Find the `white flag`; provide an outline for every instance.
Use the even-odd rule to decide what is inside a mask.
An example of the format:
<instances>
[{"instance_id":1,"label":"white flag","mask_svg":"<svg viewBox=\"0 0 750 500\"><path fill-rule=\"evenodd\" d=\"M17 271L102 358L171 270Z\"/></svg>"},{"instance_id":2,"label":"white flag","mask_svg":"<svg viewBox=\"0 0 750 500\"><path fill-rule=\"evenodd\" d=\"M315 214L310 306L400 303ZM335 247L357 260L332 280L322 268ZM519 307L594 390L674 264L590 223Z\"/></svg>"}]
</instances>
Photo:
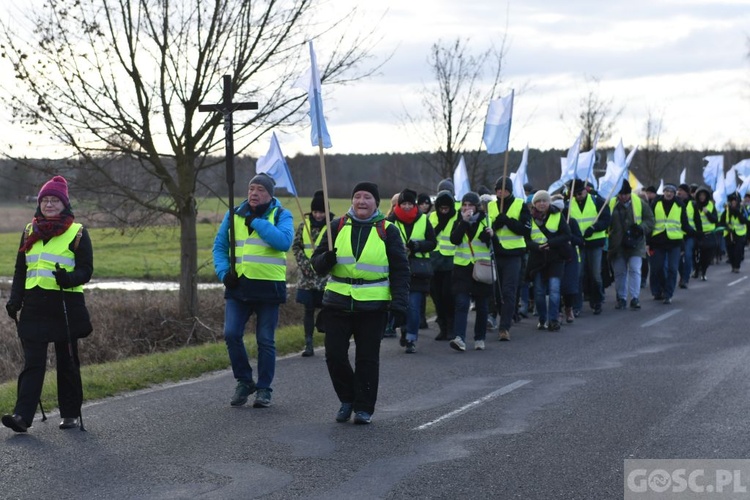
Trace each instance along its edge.
<instances>
[{"instance_id":1,"label":"white flag","mask_svg":"<svg viewBox=\"0 0 750 500\"><path fill-rule=\"evenodd\" d=\"M732 167L743 182L750 178L750 159L744 159L739 162Z\"/></svg>"},{"instance_id":2,"label":"white flag","mask_svg":"<svg viewBox=\"0 0 750 500\"><path fill-rule=\"evenodd\" d=\"M521 162L513 179L513 195L517 198L524 200L526 195L525 196L524 184L527 178L527 168L529 147L527 143L523 153Z\"/></svg>"},{"instance_id":3,"label":"white flag","mask_svg":"<svg viewBox=\"0 0 750 500\"><path fill-rule=\"evenodd\" d=\"M509 137L512 119L514 91L512 90L509 96L499 98L491 101L489 106L484 128L483 138L488 154L496 154L505 152L508 148L509 144Z\"/></svg>"},{"instance_id":4,"label":"white flag","mask_svg":"<svg viewBox=\"0 0 750 500\"><path fill-rule=\"evenodd\" d=\"M286 161L281 151L275 132L273 132L269 149L266 155L259 157L256 163L256 173L265 173L275 180L275 188L285 188L292 196L297 196L297 192Z\"/></svg>"},{"instance_id":5,"label":"white flag","mask_svg":"<svg viewBox=\"0 0 750 500\"><path fill-rule=\"evenodd\" d=\"M679 181L680 184L686 184L686 167L684 167L680 174Z\"/></svg>"},{"instance_id":6,"label":"white flag","mask_svg":"<svg viewBox=\"0 0 750 500\"><path fill-rule=\"evenodd\" d=\"M723 155L714 155L702 158L708 163L703 168L703 177L704 181L708 187L715 191L717 186L718 178L724 178L723 163L724 160Z\"/></svg>"},{"instance_id":7,"label":"white flag","mask_svg":"<svg viewBox=\"0 0 750 500\"><path fill-rule=\"evenodd\" d=\"M462 155L456 168L455 168L453 177L454 181L455 196L459 201L467 193L471 191L467 170L463 155Z\"/></svg>"},{"instance_id":8,"label":"white flag","mask_svg":"<svg viewBox=\"0 0 750 500\"><path fill-rule=\"evenodd\" d=\"M662 177L662 180L661 178L660 183L657 189L657 194L659 195L663 195L664 182Z\"/></svg>"}]
</instances>

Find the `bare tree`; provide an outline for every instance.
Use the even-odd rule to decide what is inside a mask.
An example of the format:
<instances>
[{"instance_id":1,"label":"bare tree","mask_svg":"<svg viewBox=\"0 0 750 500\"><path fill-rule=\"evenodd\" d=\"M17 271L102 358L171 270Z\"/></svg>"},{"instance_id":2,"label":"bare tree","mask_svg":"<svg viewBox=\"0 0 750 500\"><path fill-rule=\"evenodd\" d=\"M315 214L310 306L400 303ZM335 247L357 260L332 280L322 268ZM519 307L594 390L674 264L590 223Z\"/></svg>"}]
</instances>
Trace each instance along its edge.
<instances>
[{"instance_id":1,"label":"bare tree","mask_svg":"<svg viewBox=\"0 0 750 500\"><path fill-rule=\"evenodd\" d=\"M624 107L616 108L614 98L607 99L601 96L599 79L595 77L587 77L587 87L586 92L580 99L576 119L576 130L583 130L583 135L581 146L581 151L591 150L598 133L600 141L605 141L611 138L617 120L624 111ZM560 118L568 123L567 116L561 114Z\"/></svg>"},{"instance_id":2,"label":"bare tree","mask_svg":"<svg viewBox=\"0 0 750 500\"><path fill-rule=\"evenodd\" d=\"M638 170L643 181L649 184L657 184L659 179L663 177L666 170L674 161L675 157L673 153L667 154L663 149L660 141L663 130L663 112L658 113L649 108L647 114L647 119L645 127L645 143L644 147L640 149L639 154Z\"/></svg>"},{"instance_id":3,"label":"bare tree","mask_svg":"<svg viewBox=\"0 0 750 500\"><path fill-rule=\"evenodd\" d=\"M477 172L481 142L477 143L475 148L467 144L470 137L483 122L489 102L494 97L501 80L502 61L505 55L505 36L498 47L493 47L476 55L469 52L469 40L459 38L449 43L439 41L432 46L428 61L432 69L436 82L432 86L425 85L422 92L422 105L427 115L431 128L424 144L435 144L437 154L423 154L423 160L443 179L451 176L461 154L466 154L467 169L473 185ZM406 123L415 130L421 131L420 118L407 112ZM484 79L489 72L489 83Z\"/></svg>"},{"instance_id":4,"label":"bare tree","mask_svg":"<svg viewBox=\"0 0 750 500\"><path fill-rule=\"evenodd\" d=\"M180 313L185 317L194 317L198 309L197 288L196 189L201 173L223 162L222 116L217 113L198 113L199 104L221 102L223 75L232 75L233 101L259 101L259 110L235 116L235 151L238 156L272 128L300 124L306 108L306 91L292 85L310 64L306 41L324 36L330 53L320 75L327 88L367 76L377 69L363 69L374 43L374 31L356 32L349 29L358 12L352 9L328 24L319 23L312 0L293 0L289 2L232 0L44 0L44 6L25 10L21 19L0 23L1 56L12 62L18 87L7 99L18 124L47 133L74 152L71 161L78 173L74 184L100 195L101 208L114 209L121 214L140 214L140 220L167 215L179 221L181 246Z\"/></svg>"}]
</instances>

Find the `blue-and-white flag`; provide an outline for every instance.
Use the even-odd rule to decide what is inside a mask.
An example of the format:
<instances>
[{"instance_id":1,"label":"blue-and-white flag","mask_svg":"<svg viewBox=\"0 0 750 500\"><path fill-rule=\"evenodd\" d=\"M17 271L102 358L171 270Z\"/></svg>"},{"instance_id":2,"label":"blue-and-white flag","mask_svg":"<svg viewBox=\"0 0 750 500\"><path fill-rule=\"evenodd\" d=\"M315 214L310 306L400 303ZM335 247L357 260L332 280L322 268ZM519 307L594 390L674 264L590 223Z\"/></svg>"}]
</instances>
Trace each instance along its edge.
<instances>
[{"instance_id":1,"label":"blue-and-white flag","mask_svg":"<svg viewBox=\"0 0 750 500\"><path fill-rule=\"evenodd\" d=\"M703 177L704 181L708 187L715 191L719 177L724 178L723 164L724 160L723 155L714 155L712 156L707 156L703 158L707 163L703 168Z\"/></svg>"},{"instance_id":2,"label":"blue-and-white flag","mask_svg":"<svg viewBox=\"0 0 750 500\"><path fill-rule=\"evenodd\" d=\"M743 182L750 178L750 159L744 159L739 162L732 167Z\"/></svg>"},{"instance_id":3,"label":"blue-and-white flag","mask_svg":"<svg viewBox=\"0 0 750 500\"><path fill-rule=\"evenodd\" d=\"M743 199L750 189L750 176L748 176L743 182L741 186L739 187L737 191L740 197L740 199Z\"/></svg>"},{"instance_id":4,"label":"blue-and-white flag","mask_svg":"<svg viewBox=\"0 0 750 500\"><path fill-rule=\"evenodd\" d=\"M623 181L627 175L627 161L623 144L621 139L614 151L613 161L608 161L605 173L599 180L599 185L598 190L600 195L608 199L616 195L621 189Z\"/></svg>"},{"instance_id":5,"label":"blue-and-white flag","mask_svg":"<svg viewBox=\"0 0 750 500\"><path fill-rule=\"evenodd\" d=\"M511 90L511 95L490 101L484 128L483 140L489 154L496 154L505 152L508 148L509 144L509 137L512 119L514 90Z\"/></svg>"},{"instance_id":6,"label":"blue-and-white flag","mask_svg":"<svg viewBox=\"0 0 750 500\"><path fill-rule=\"evenodd\" d=\"M513 183L513 195L517 198L524 200L526 196L524 188L524 183L527 182L527 170L529 146L527 144L522 155L522 160L515 174L512 179Z\"/></svg>"},{"instance_id":7,"label":"blue-and-white flag","mask_svg":"<svg viewBox=\"0 0 750 500\"><path fill-rule=\"evenodd\" d=\"M324 148L328 148L332 147L331 139L327 128L323 111L323 107L321 89L321 82L312 40L309 43L311 63L311 67L309 71L309 76L306 82L304 81L305 75L301 83L307 83L308 95L308 99L310 107L309 115L311 120L311 142L313 146L317 146L321 143Z\"/></svg>"},{"instance_id":8,"label":"blue-and-white flag","mask_svg":"<svg viewBox=\"0 0 750 500\"><path fill-rule=\"evenodd\" d=\"M259 157L256 163L256 173L265 173L275 180L276 188L284 188L292 195L296 197L297 192L286 161L281 151L275 132L273 132L269 149L266 155Z\"/></svg>"},{"instance_id":9,"label":"blue-and-white flag","mask_svg":"<svg viewBox=\"0 0 750 500\"><path fill-rule=\"evenodd\" d=\"M553 193L563 187L566 182L574 178L577 169L580 146L583 134L582 130L578 137L569 150L566 157L561 159L561 175L560 179L554 182L548 189L548 193Z\"/></svg>"},{"instance_id":10,"label":"blue-and-white flag","mask_svg":"<svg viewBox=\"0 0 750 500\"><path fill-rule=\"evenodd\" d=\"M733 166L725 175L725 191L727 195L737 192L737 176Z\"/></svg>"},{"instance_id":11,"label":"blue-and-white flag","mask_svg":"<svg viewBox=\"0 0 750 500\"><path fill-rule=\"evenodd\" d=\"M725 179L724 175L719 175L717 178L716 185L713 192L713 199L717 214L723 213L727 200L727 196L728 194L725 187ZM723 166L723 155L722 158L722 168Z\"/></svg>"},{"instance_id":12,"label":"blue-and-white flag","mask_svg":"<svg viewBox=\"0 0 750 500\"><path fill-rule=\"evenodd\" d=\"M471 191L469 179L467 170L463 155L462 155L459 160L458 164L455 169L453 175L455 195L458 200L461 200L465 194Z\"/></svg>"}]
</instances>

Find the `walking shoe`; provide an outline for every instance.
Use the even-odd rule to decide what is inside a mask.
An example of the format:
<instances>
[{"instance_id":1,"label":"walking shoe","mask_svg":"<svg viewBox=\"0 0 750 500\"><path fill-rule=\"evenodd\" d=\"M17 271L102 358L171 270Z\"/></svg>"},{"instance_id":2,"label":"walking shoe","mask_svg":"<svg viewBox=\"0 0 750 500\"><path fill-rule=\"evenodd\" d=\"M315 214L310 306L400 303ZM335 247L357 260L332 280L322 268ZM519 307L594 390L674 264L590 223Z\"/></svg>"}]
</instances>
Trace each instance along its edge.
<instances>
[{"instance_id":1,"label":"walking shoe","mask_svg":"<svg viewBox=\"0 0 750 500\"><path fill-rule=\"evenodd\" d=\"M487 328L489 329L493 329L493 330L497 328L497 319L492 316L488 316L487 321Z\"/></svg>"},{"instance_id":2,"label":"walking shoe","mask_svg":"<svg viewBox=\"0 0 750 500\"><path fill-rule=\"evenodd\" d=\"M626 300L622 298L618 298L616 302L616 304L615 308L619 310L621 309L625 309L626 307Z\"/></svg>"},{"instance_id":3,"label":"walking shoe","mask_svg":"<svg viewBox=\"0 0 750 500\"><path fill-rule=\"evenodd\" d=\"M271 406L271 391L268 389L258 389L253 406L255 408L267 408Z\"/></svg>"},{"instance_id":4,"label":"walking shoe","mask_svg":"<svg viewBox=\"0 0 750 500\"><path fill-rule=\"evenodd\" d=\"M561 326L559 322L555 321L551 321L549 324L548 330L552 332L553 331L559 331L561 328Z\"/></svg>"},{"instance_id":5,"label":"walking shoe","mask_svg":"<svg viewBox=\"0 0 750 500\"><path fill-rule=\"evenodd\" d=\"M574 322L575 318L572 307L566 307L565 309L566 323L570 323Z\"/></svg>"},{"instance_id":6,"label":"walking shoe","mask_svg":"<svg viewBox=\"0 0 750 500\"><path fill-rule=\"evenodd\" d=\"M699 272L698 270L694 270L693 274L692 272L692 277L693 279L697 279L699 274Z\"/></svg>"},{"instance_id":7,"label":"walking shoe","mask_svg":"<svg viewBox=\"0 0 750 500\"><path fill-rule=\"evenodd\" d=\"M406 346L405 353L412 354L412 353L416 353L416 346L414 342L408 341L407 343L406 341Z\"/></svg>"},{"instance_id":8,"label":"walking shoe","mask_svg":"<svg viewBox=\"0 0 750 500\"><path fill-rule=\"evenodd\" d=\"M238 381L234 394L230 402L230 406L241 406L247 403L248 397L256 391L255 385L253 381L250 381L249 383L242 381Z\"/></svg>"},{"instance_id":9,"label":"walking shoe","mask_svg":"<svg viewBox=\"0 0 750 500\"><path fill-rule=\"evenodd\" d=\"M664 300L664 296L660 294L658 294L653 296L653 299L657 301L662 301Z\"/></svg>"},{"instance_id":10,"label":"walking shoe","mask_svg":"<svg viewBox=\"0 0 750 500\"><path fill-rule=\"evenodd\" d=\"M406 336L406 331L402 329L400 333L400 336L399 343L401 347L406 347L407 343Z\"/></svg>"},{"instance_id":11,"label":"walking shoe","mask_svg":"<svg viewBox=\"0 0 750 500\"><path fill-rule=\"evenodd\" d=\"M309 357L314 356L314 348L312 339L310 338L311 339L306 339L306 344L305 349L302 354L302 357Z\"/></svg>"},{"instance_id":12,"label":"walking shoe","mask_svg":"<svg viewBox=\"0 0 750 500\"><path fill-rule=\"evenodd\" d=\"M687 289L688 287L687 283L683 282L680 282L678 286L679 286L680 289Z\"/></svg>"},{"instance_id":13,"label":"walking shoe","mask_svg":"<svg viewBox=\"0 0 750 500\"><path fill-rule=\"evenodd\" d=\"M342 403L340 408L337 413L335 418L336 422L342 423L350 420L353 409L353 403Z\"/></svg>"},{"instance_id":14,"label":"walking shoe","mask_svg":"<svg viewBox=\"0 0 750 500\"><path fill-rule=\"evenodd\" d=\"M538 329L536 330L546 330L547 328L544 321L539 321L536 328Z\"/></svg>"},{"instance_id":15,"label":"walking shoe","mask_svg":"<svg viewBox=\"0 0 750 500\"><path fill-rule=\"evenodd\" d=\"M60 424L59 425L59 429L64 429L62 430L76 428L80 425L79 424L78 418L63 418Z\"/></svg>"},{"instance_id":16,"label":"walking shoe","mask_svg":"<svg viewBox=\"0 0 750 500\"><path fill-rule=\"evenodd\" d=\"M3 425L9 428L18 433L22 433L27 432L27 429L32 426L26 423L20 415L15 414L11 415L7 414L3 415L1 420Z\"/></svg>"},{"instance_id":17,"label":"walking shoe","mask_svg":"<svg viewBox=\"0 0 750 500\"><path fill-rule=\"evenodd\" d=\"M446 332L442 331L440 331L436 337L435 336L434 340L439 341L445 341L449 340L449 338Z\"/></svg>"},{"instance_id":18,"label":"walking shoe","mask_svg":"<svg viewBox=\"0 0 750 500\"><path fill-rule=\"evenodd\" d=\"M704 274L702 274L700 279L702 280L700 281L707 281L706 275Z\"/></svg>"},{"instance_id":19,"label":"walking shoe","mask_svg":"<svg viewBox=\"0 0 750 500\"><path fill-rule=\"evenodd\" d=\"M595 304L593 307L593 313L594 315L598 315L601 314L602 310L602 306L599 302L599 304Z\"/></svg>"},{"instance_id":20,"label":"walking shoe","mask_svg":"<svg viewBox=\"0 0 750 500\"><path fill-rule=\"evenodd\" d=\"M387 325L384 331L383 337L385 338L389 338L396 337L397 335L395 330L392 326L388 325Z\"/></svg>"},{"instance_id":21,"label":"walking shoe","mask_svg":"<svg viewBox=\"0 0 750 500\"><path fill-rule=\"evenodd\" d=\"M500 330L499 335L499 341L510 341L510 335L508 330Z\"/></svg>"},{"instance_id":22,"label":"walking shoe","mask_svg":"<svg viewBox=\"0 0 750 500\"><path fill-rule=\"evenodd\" d=\"M452 340L450 342L450 347L458 351L464 351L466 350L466 346L464 341L458 336L457 336Z\"/></svg>"},{"instance_id":23,"label":"walking shoe","mask_svg":"<svg viewBox=\"0 0 750 500\"><path fill-rule=\"evenodd\" d=\"M363 411L356 411L354 418L354 423L360 425L366 425L371 423L372 417L370 413Z\"/></svg>"},{"instance_id":24,"label":"walking shoe","mask_svg":"<svg viewBox=\"0 0 750 500\"><path fill-rule=\"evenodd\" d=\"M485 341L483 340L477 340L474 342L474 346L475 350L485 350Z\"/></svg>"},{"instance_id":25,"label":"walking shoe","mask_svg":"<svg viewBox=\"0 0 750 500\"><path fill-rule=\"evenodd\" d=\"M630 302L630 308L634 310L637 310L641 308L640 301L639 303L639 299L635 298L632 298Z\"/></svg>"},{"instance_id":26,"label":"walking shoe","mask_svg":"<svg viewBox=\"0 0 750 500\"><path fill-rule=\"evenodd\" d=\"M667 304L667 305L672 303L672 299L669 297L667 297L663 299L663 304Z\"/></svg>"}]
</instances>

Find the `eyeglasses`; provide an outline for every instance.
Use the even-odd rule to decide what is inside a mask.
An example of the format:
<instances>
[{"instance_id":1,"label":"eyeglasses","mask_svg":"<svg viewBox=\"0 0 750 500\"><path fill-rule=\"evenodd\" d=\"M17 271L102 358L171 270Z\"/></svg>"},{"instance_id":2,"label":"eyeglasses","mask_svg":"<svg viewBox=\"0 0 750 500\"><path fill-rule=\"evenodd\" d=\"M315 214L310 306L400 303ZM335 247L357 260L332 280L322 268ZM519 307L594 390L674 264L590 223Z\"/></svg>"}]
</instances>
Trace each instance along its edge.
<instances>
[{"instance_id":1,"label":"eyeglasses","mask_svg":"<svg viewBox=\"0 0 750 500\"><path fill-rule=\"evenodd\" d=\"M55 205L62 204L62 202L59 198L52 196L48 197L45 197L40 200L40 205L44 205L48 204Z\"/></svg>"}]
</instances>

